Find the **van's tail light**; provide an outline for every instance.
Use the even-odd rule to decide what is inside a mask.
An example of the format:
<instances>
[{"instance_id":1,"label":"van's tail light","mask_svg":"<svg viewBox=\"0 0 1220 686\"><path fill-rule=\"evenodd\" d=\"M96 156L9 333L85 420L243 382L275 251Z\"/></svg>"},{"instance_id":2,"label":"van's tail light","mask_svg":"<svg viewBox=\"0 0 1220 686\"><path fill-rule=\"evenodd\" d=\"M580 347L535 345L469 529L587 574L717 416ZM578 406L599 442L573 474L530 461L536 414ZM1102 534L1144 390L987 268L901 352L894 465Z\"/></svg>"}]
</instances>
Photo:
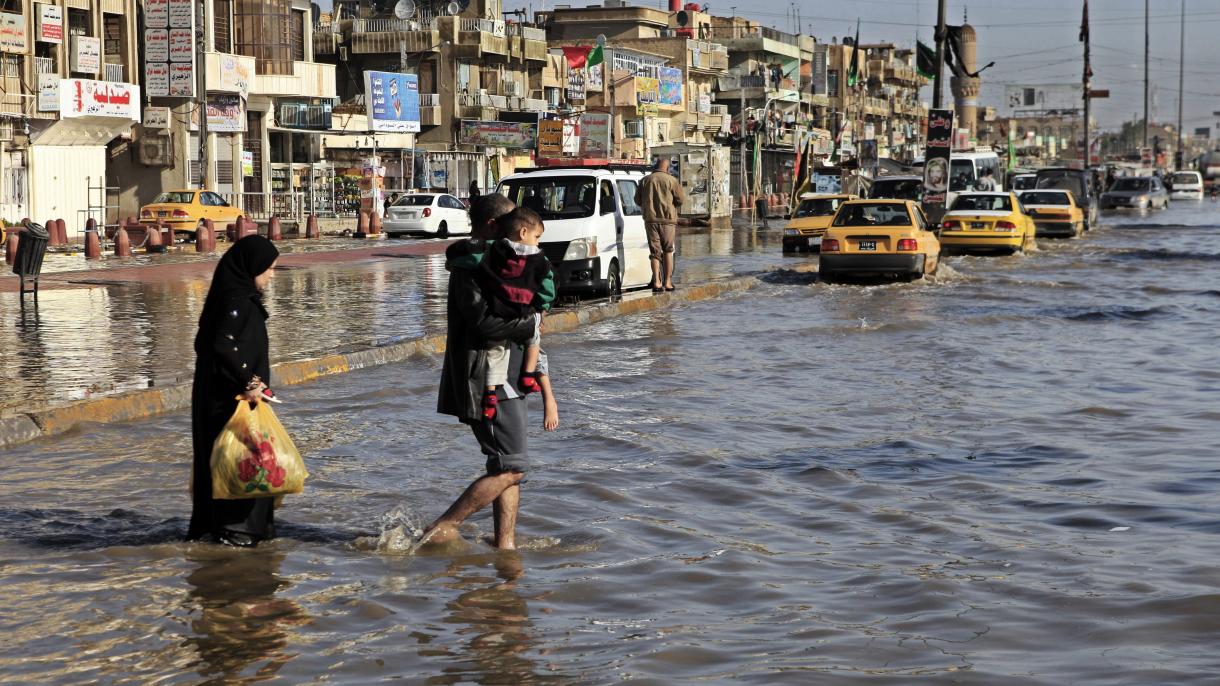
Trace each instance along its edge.
<instances>
[{"instance_id":1,"label":"van's tail light","mask_svg":"<svg viewBox=\"0 0 1220 686\"><path fill-rule=\"evenodd\" d=\"M915 251L918 247L917 239L905 238L903 239L899 239L897 243L897 251Z\"/></svg>"},{"instance_id":2,"label":"van's tail light","mask_svg":"<svg viewBox=\"0 0 1220 686\"><path fill-rule=\"evenodd\" d=\"M821 246L821 252L838 252L840 249L840 242L836 239L823 239Z\"/></svg>"},{"instance_id":3,"label":"van's tail light","mask_svg":"<svg viewBox=\"0 0 1220 686\"><path fill-rule=\"evenodd\" d=\"M432 213L432 211L430 207L425 207L422 212L422 216L426 218L426 217L430 217Z\"/></svg>"},{"instance_id":4,"label":"van's tail light","mask_svg":"<svg viewBox=\"0 0 1220 686\"><path fill-rule=\"evenodd\" d=\"M951 220L947 220L942 223L942 228L946 230L955 229L960 228L960 223L957 221Z\"/></svg>"},{"instance_id":5,"label":"van's tail light","mask_svg":"<svg viewBox=\"0 0 1220 686\"><path fill-rule=\"evenodd\" d=\"M153 211L146 209L141 210L141 218L150 218L154 216Z\"/></svg>"},{"instance_id":6,"label":"van's tail light","mask_svg":"<svg viewBox=\"0 0 1220 686\"><path fill-rule=\"evenodd\" d=\"M1015 224L1011 222L1005 221L998 221L995 226L996 230L1014 230L1017 228Z\"/></svg>"},{"instance_id":7,"label":"van's tail light","mask_svg":"<svg viewBox=\"0 0 1220 686\"><path fill-rule=\"evenodd\" d=\"M185 211L181 209L175 209L172 213L172 218L188 218L189 214Z\"/></svg>"}]
</instances>

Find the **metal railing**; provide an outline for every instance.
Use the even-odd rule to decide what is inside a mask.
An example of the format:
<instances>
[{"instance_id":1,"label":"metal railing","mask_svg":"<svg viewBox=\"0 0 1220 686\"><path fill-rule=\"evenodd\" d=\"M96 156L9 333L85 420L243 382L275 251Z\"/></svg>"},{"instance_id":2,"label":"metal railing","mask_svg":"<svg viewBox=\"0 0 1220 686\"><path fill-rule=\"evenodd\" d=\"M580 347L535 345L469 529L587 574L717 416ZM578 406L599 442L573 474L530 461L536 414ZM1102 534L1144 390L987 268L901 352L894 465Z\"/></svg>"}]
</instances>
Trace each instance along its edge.
<instances>
[{"instance_id":1,"label":"metal railing","mask_svg":"<svg viewBox=\"0 0 1220 686\"><path fill-rule=\"evenodd\" d=\"M440 105L439 94L429 93L422 93L419 95L420 101L420 107L435 107Z\"/></svg>"},{"instance_id":2,"label":"metal railing","mask_svg":"<svg viewBox=\"0 0 1220 686\"><path fill-rule=\"evenodd\" d=\"M505 21L472 18L462 18L459 23L459 31L464 32L483 32L492 34L498 36L506 36L506 30Z\"/></svg>"},{"instance_id":3,"label":"metal railing","mask_svg":"<svg viewBox=\"0 0 1220 686\"><path fill-rule=\"evenodd\" d=\"M723 39L748 38L765 38L798 47L798 39L796 35L767 27L751 26L730 26L728 27L711 27L700 32L700 38Z\"/></svg>"},{"instance_id":4,"label":"metal railing","mask_svg":"<svg viewBox=\"0 0 1220 686\"><path fill-rule=\"evenodd\" d=\"M310 204L313 199L303 192L281 193L236 193L220 194L230 205L241 209L245 217L256 221L267 220L273 215L284 221L303 221L308 214L313 213ZM223 227L217 227L219 231Z\"/></svg>"},{"instance_id":5,"label":"metal railing","mask_svg":"<svg viewBox=\"0 0 1220 686\"><path fill-rule=\"evenodd\" d=\"M34 57L35 72L38 74L52 74L56 73L54 58Z\"/></svg>"},{"instance_id":6,"label":"metal railing","mask_svg":"<svg viewBox=\"0 0 1220 686\"><path fill-rule=\"evenodd\" d=\"M547 41L547 33L544 29L516 24L508 24L506 27L506 34L510 36L519 36L531 40Z\"/></svg>"},{"instance_id":7,"label":"metal railing","mask_svg":"<svg viewBox=\"0 0 1220 686\"><path fill-rule=\"evenodd\" d=\"M119 64L106 63L104 66L104 80L110 82L125 82L125 65Z\"/></svg>"}]
</instances>

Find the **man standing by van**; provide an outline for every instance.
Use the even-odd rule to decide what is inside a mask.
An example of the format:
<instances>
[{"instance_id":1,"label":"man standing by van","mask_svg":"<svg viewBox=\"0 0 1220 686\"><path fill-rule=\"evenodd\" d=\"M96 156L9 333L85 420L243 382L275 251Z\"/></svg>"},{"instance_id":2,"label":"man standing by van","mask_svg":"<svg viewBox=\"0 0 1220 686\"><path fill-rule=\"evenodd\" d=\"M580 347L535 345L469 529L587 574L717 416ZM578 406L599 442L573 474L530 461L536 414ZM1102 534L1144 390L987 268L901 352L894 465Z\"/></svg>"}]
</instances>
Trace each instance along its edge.
<instances>
[{"instance_id":1,"label":"man standing by van","mask_svg":"<svg viewBox=\"0 0 1220 686\"><path fill-rule=\"evenodd\" d=\"M648 236L652 271L652 288L654 293L674 290L673 278L676 232L679 210L685 199L681 186L675 178L669 174L669 159L661 158L656 161L653 172L638 185L635 200L637 205L641 206Z\"/></svg>"}]
</instances>

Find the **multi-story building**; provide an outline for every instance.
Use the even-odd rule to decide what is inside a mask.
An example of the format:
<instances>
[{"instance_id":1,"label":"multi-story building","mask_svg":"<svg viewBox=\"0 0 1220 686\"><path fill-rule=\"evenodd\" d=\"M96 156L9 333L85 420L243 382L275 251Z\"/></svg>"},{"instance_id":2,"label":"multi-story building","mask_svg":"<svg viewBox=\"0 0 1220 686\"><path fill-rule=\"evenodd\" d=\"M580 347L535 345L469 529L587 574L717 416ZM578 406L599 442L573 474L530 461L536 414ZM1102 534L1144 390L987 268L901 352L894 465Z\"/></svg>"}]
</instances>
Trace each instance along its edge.
<instances>
[{"instance_id":1,"label":"multi-story building","mask_svg":"<svg viewBox=\"0 0 1220 686\"><path fill-rule=\"evenodd\" d=\"M141 93L132 76L138 66L135 0L5 0L0 3L0 217L13 222L27 216L38 221L63 218L73 232L82 228L87 218L104 219L105 209L118 201L105 189L115 183L116 170L113 159L128 150L127 138L140 118Z\"/></svg>"},{"instance_id":2,"label":"multi-story building","mask_svg":"<svg viewBox=\"0 0 1220 686\"><path fill-rule=\"evenodd\" d=\"M545 32L537 27L505 20L500 0L473 0L450 16L451 2L413 2L410 17L398 18L389 7L365 2L339 3L330 24L320 26L314 40L317 53L337 65L340 76L340 99L361 109L364 95L362 73L367 70L417 73L420 97L420 127L412 150L398 151L414 160L390 186L406 187L413 180L416 187L444 188L464 194L472 179L483 189L488 187L494 159L498 158L501 174L532 153L539 114L561 105L562 83L543 75L556 62L547 52Z\"/></svg>"},{"instance_id":3,"label":"multi-story building","mask_svg":"<svg viewBox=\"0 0 1220 686\"><path fill-rule=\"evenodd\" d=\"M848 85L855 49L849 42L828 45L828 74L827 85L831 116L831 128L839 136L841 149L849 157L857 155L862 141L874 141L877 157L909 162L922 154L922 140L927 117L927 106L919 101L919 89L928 82L914 68L914 51L886 43L861 45L857 79L854 86Z\"/></svg>"},{"instance_id":4,"label":"multi-story building","mask_svg":"<svg viewBox=\"0 0 1220 686\"><path fill-rule=\"evenodd\" d=\"M258 219L274 214L298 219L308 212L327 212L332 202L331 169L319 163L321 134L329 129L336 91L334 66L313 61L313 20L308 0L206 0L195 34L202 35L203 44L195 44L194 70L182 69L175 64L172 27L168 79L161 66L166 54L152 34L162 22L152 4L145 5L146 40L141 41L145 71L143 83L149 106L130 153L114 159L121 172L114 181L120 186L123 214L131 214L162 190L206 186ZM170 0L170 20L177 0Z\"/></svg>"}]
</instances>

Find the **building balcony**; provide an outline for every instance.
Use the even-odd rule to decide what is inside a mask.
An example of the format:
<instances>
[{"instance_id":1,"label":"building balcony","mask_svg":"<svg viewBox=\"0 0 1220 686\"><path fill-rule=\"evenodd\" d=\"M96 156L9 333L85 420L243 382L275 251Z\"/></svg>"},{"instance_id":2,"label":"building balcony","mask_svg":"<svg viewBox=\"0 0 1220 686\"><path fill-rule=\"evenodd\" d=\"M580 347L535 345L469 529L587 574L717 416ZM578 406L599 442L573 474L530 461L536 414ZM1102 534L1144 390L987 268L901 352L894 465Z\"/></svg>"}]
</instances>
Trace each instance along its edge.
<instances>
[{"instance_id":1,"label":"building balcony","mask_svg":"<svg viewBox=\"0 0 1220 686\"><path fill-rule=\"evenodd\" d=\"M54 58L34 57L35 74L53 74L57 73L55 66L55 62Z\"/></svg>"},{"instance_id":2,"label":"building balcony","mask_svg":"<svg viewBox=\"0 0 1220 686\"><path fill-rule=\"evenodd\" d=\"M485 54L509 55L509 46L505 22L498 20L467 18L461 18L458 23L458 38L454 51L455 55L459 57L480 57Z\"/></svg>"},{"instance_id":3,"label":"building balcony","mask_svg":"<svg viewBox=\"0 0 1220 686\"><path fill-rule=\"evenodd\" d=\"M712 27L705 33L707 38L723 45L731 51L754 52L761 51L796 59L800 59L801 53L797 36L767 27L729 26L731 27Z\"/></svg>"},{"instance_id":4,"label":"building balcony","mask_svg":"<svg viewBox=\"0 0 1220 686\"><path fill-rule=\"evenodd\" d=\"M421 126L439 126L442 122L442 113L440 105L440 97L438 94L426 93L420 93L420 122Z\"/></svg>"},{"instance_id":5,"label":"building balcony","mask_svg":"<svg viewBox=\"0 0 1220 686\"><path fill-rule=\"evenodd\" d=\"M438 51L442 42L437 20L433 18L425 21L411 20L403 20L395 18L352 19L351 32L351 45L353 53L364 54L399 53L402 48L411 53Z\"/></svg>"},{"instance_id":6,"label":"building balcony","mask_svg":"<svg viewBox=\"0 0 1220 686\"><path fill-rule=\"evenodd\" d=\"M687 40L686 61L692 70L714 73L721 73L728 71L728 53L726 48L719 44L705 41Z\"/></svg>"},{"instance_id":7,"label":"building balcony","mask_svg":"<svg viewBox=\"0 0 1220 686\"><path fill-rule=\"evenodd\" d=\"M103 80L110 82L126 83L125 65L121 64L105 63L103 66Z\"/></svg>"},{"instance_id":8,"label":"building balcony","mask_svg":"<svg viewBox=\"0 0 1220 686\"><path fill-rule=\"evenodd\" d=\"M260 74L255 76L249 91L250 95L274 97L319 98L337 98L335 65L296 61L293 65L293 75Z\"/></svg>"},{"instance_id":9,"label":"building balcony","mask_svg":"<svg viewBox=\"0 0 1220 686\"><path fill-rule=\"evenodd\" d=\"M336 54L338 46L341 41L341 35L334 30L335 26L331 24L320 24L314 28L313 35L313 41L314 55L331 55Z\"/></svg>"}]
</instances>

